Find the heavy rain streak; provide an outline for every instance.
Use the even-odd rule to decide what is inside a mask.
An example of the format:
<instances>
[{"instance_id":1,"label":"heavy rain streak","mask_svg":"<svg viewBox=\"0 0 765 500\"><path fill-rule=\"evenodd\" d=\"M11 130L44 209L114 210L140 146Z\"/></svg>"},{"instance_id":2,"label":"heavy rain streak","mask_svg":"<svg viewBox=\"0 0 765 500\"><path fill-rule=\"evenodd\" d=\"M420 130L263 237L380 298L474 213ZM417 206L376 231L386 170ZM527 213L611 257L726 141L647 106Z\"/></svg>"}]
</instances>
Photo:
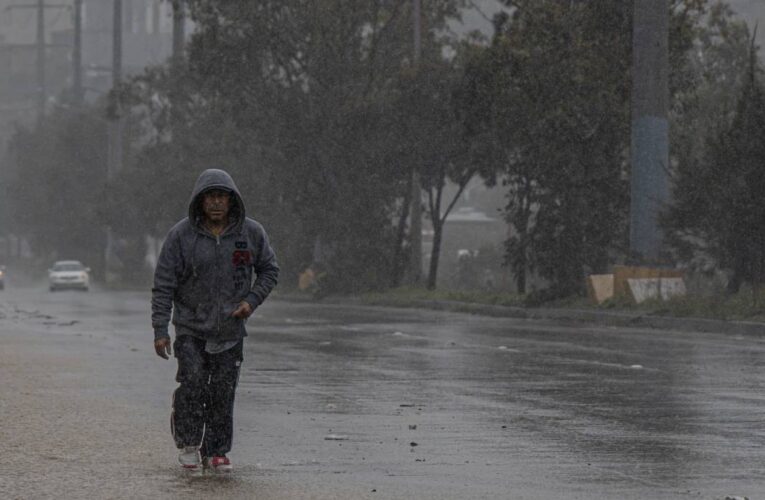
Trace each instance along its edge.
<instances>
[{"instance_id":1,"label":"heavy rain streak","mask_svg":"<svg viewBox=\"0 0 765 500\"><path fill-rule=\"evenodd\" d=\"M765 497L765 178L765 0L0 0L0 444L0 499L160 498L313 499L753 499Z\"/></svg>"}]
</instances>

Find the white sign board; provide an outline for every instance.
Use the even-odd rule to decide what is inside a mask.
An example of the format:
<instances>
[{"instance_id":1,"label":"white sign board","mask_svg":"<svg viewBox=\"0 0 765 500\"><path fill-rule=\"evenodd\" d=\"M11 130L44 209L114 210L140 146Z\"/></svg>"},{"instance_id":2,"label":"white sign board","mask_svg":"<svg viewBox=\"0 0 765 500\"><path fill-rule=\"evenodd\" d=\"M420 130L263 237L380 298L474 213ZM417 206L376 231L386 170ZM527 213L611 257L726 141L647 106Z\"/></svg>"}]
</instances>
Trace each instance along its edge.
<instances>
[{"instance_id":1,"label":"white sign board","mask_svg":"<svg viewBox=\"0 0 765 500\"><path fill-rule=\"evenodd\" d=\"M642 279L628 279L627 281L630 292L635 302L639 304L649 299L657 299L666 300L672 297L686 295L686 287L682 278L644 278Z\"/></svg>"}]
</instances>

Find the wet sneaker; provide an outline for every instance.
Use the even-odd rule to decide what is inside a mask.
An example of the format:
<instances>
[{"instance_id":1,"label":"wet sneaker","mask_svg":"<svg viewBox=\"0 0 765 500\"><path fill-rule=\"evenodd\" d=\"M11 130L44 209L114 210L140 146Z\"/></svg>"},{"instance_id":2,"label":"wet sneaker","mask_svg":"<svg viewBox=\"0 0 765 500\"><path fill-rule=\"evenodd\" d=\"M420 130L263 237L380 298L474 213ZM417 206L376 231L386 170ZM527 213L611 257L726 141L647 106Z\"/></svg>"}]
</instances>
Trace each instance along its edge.
<instances>
[{"instance_id":1,"label":"wet sneaker","mask_svg":"<svg viewBox=\"0 0 765 500\"><path fill-rule=\"evenodd\" d=\"M184 469L192 471L201 470L202 462L198 447L192 446L181 448L178 458L179 463Z\"/></svg>"},{"instance_id":2,"label":"wet sneaker","mask_svg":"<svg viewBox=\"0 0 765 500\"><path fill-rule=\"evenodd\" d=\"M212 457L205 457L205 466L210 469L214 471L221 472L232 472L233 467L230 461L227 457L223 456L216 456Z\"/></svg>"}]
</instances>

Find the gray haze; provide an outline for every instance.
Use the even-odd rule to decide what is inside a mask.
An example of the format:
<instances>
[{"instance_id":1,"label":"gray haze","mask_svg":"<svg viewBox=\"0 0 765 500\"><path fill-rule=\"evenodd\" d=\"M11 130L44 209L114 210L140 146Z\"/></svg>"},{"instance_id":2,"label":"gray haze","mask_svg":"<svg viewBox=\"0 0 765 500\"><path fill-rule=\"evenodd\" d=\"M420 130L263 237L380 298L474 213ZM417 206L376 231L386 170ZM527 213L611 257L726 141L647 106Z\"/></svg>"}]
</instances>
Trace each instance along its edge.
<instances>
[{"instance_id":1,"label":"gray haze","mask_svg":"<svg viewBox=\"0 0 765 500\"><path fill-rule=\"evenodd\" d=\"M45 64L37 66L35 0L0 0L0 444L0 498L480 499L755 499L765 492L763 394L765 375L765 90L740 21L720 36L687 15L683 42L658 51L667 39L633 45L627 2L547 0L544 9L525 8L492 39L492 19L503 7L497 0L469 0L461 23L446 15L460 0L421 0L429 28L420 32L413 0L195 0L194 5L220 10L214 15L174 24L168 0L122 0L122 78L112 75L112 0L83 0L82 92L74 92L72 0L45 2ZM231 475L180 469L168 422L177 388L176 359L160 359L179 334L212 340L203 354L230 352L229 389L237 389ZM649 173L673 174L673 201L664 206L654 254L635 252L629 242L636 156L645 152L634 137L672 146ZM236 182L236 207L229 210L230 182L204 184L219 193L189 200L200 171L224 168ZM765 0L730 0L750 29L765 19ZM247 336L243 346L220 329L229 322ZM647 27L654 12L666 28L666 10L642 9ZM656 199L658 182L648 174L643 192ZM643 55L644 71L634 71L629 54ZM209 414L212 398L193 410Z\"/></svg>"}]
</instances>

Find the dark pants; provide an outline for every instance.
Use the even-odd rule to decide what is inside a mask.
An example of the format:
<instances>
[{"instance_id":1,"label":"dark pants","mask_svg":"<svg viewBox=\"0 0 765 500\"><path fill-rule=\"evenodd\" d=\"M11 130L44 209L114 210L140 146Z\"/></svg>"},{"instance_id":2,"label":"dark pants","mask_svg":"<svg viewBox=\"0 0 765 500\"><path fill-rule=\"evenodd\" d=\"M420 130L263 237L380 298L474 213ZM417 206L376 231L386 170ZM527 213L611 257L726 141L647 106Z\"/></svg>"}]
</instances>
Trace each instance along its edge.
<instances>
[{"instance_id":1,"label":"dark pants","mask_svg":"<svg viewBox=\"0 0 765 500\"><path fill-rule=\"evenodd\" d=\"M176 381L180 384L173 394L173 408L171 416L171 428L177 447L200 446L201 456L223 456L231 450L233 431L233 412L235 392L241 363L243 359L243 341L221 353L212 354L205 352L205 341L185 335L176 338L174 345L174 353L178 363Z\"/></svg>"}]
</instances>

